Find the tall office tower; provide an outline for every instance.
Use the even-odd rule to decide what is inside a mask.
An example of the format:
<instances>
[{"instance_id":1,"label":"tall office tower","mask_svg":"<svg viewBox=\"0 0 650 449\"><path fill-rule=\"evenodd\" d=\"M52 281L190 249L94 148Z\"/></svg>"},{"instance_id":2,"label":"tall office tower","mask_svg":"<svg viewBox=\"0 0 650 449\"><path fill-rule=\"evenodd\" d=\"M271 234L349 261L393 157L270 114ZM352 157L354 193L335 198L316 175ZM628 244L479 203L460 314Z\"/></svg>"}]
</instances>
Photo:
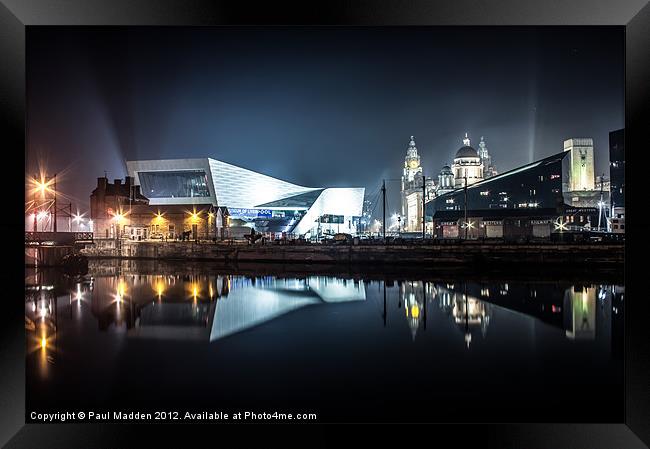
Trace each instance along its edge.
<instances>
[{"instance_id":1,"label":"tall office tower","mask_svg":"<svg viewBox=\"0 0 650 449\"><path fill-rule=\"evenodd\" d=\"M569 191L591 191L595 190L594 158L593 138L572 138L564 141L564 151L570 152L569 167Z\"/></svg>"}]
</instances>

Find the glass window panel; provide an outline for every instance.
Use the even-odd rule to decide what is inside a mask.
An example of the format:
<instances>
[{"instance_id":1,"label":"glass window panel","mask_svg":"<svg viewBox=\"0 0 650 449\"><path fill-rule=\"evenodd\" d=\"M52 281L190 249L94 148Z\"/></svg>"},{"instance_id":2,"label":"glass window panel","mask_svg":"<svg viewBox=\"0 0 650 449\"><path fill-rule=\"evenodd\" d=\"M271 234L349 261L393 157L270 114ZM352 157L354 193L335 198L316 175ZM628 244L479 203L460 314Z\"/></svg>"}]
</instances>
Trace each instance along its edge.
<instances>
[{"instance_id":1,"label":"glass window panel","mask_svg":"<svg viewBox=\"0 0 650 449\"><path fill-rule=\"evenodd\" d=\"M139 178L143 195L148 198L174 198L209 197L208 180L205 172L201 170L190 170L186 171L139 172Z\"/></svg>"}]
</instances>

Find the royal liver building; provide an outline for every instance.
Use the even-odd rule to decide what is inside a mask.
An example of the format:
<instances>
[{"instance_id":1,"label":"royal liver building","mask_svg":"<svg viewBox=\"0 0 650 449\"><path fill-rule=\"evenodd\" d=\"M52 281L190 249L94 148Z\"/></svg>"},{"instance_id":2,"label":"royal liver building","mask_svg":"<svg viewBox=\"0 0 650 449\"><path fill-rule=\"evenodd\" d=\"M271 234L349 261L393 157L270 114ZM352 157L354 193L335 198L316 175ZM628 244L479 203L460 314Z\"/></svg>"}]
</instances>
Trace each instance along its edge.
<instances>
[{"instance_id":1,"label":"royal liver building","mask_svg":"<svg viewBox=\"0 0 650 449\"><path fill-rule=\"evenodd\" d=\"M467 133L465 133L462 146L456 153L452 164L444 166L436 178L430 176L425 178L421 161L415 142L415 138L411 136L405 156L401 187L401 203L400 232L421 232L423 224L423 195L426 195L425 201L429 201L439 195L464 187L465 180L469 185L497 175L497 170L488 151L486 140L482 136L478 145L478 151L472 147Z\"/></svg>"},{"instance_id":2,"label":"royal liver building","mask_svg":"<svg viewBox=\"0 0 650 449\"><path fill-rule=\"evenodd\" d=\"M401 180L401 226L403 231L414 231L421 228L421 221L422 211L421 200L423 180L423 171L414 138L415 137L411 135L404 162L403 174Z\"/></svg>"}]
</instances>

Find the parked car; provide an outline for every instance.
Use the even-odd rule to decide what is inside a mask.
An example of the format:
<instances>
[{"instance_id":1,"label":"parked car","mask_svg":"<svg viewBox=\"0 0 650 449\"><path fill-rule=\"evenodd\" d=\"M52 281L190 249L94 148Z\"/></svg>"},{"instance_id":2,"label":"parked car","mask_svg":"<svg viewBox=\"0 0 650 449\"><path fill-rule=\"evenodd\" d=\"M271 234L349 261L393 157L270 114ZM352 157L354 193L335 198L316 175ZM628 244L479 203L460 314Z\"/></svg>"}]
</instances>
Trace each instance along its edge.
<instances>
[{"instance_id":1,"label":"parked car","mask_svg":"<svg viewBox=\"0 0 650 449\"><path fill-rule=\"evenodd\" d=\"M349 243L352 241L352 237L350 234L344 233L338 233L334 235L332 239L335 243L340 243L338 244L345 243Z\"/></svg>"}]
</instances>

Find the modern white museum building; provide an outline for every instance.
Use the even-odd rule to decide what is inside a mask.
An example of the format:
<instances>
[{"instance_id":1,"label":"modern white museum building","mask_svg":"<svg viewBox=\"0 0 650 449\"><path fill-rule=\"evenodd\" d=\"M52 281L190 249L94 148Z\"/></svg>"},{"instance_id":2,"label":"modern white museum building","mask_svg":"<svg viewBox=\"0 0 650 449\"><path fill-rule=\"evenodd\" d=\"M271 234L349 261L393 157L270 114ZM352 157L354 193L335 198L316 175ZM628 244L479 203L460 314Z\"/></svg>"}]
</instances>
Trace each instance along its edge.
<instances>
[{"instance_id":1,"label":"modern white museum building","mask_svg":"<svg viewBox=\"0 0 650 449\"><path fill-rule=\"evenodd\" d=\"M253 227L257 232L285 233L308 238L335 233L357 234L364 198L365 188L345 188L305 187L211 158L140 160L126 162L128 174L140 188L142 195L149 199L149 205L208 205L227 208L231 221L234 225Z\"/></svg>"}]
</instances>

